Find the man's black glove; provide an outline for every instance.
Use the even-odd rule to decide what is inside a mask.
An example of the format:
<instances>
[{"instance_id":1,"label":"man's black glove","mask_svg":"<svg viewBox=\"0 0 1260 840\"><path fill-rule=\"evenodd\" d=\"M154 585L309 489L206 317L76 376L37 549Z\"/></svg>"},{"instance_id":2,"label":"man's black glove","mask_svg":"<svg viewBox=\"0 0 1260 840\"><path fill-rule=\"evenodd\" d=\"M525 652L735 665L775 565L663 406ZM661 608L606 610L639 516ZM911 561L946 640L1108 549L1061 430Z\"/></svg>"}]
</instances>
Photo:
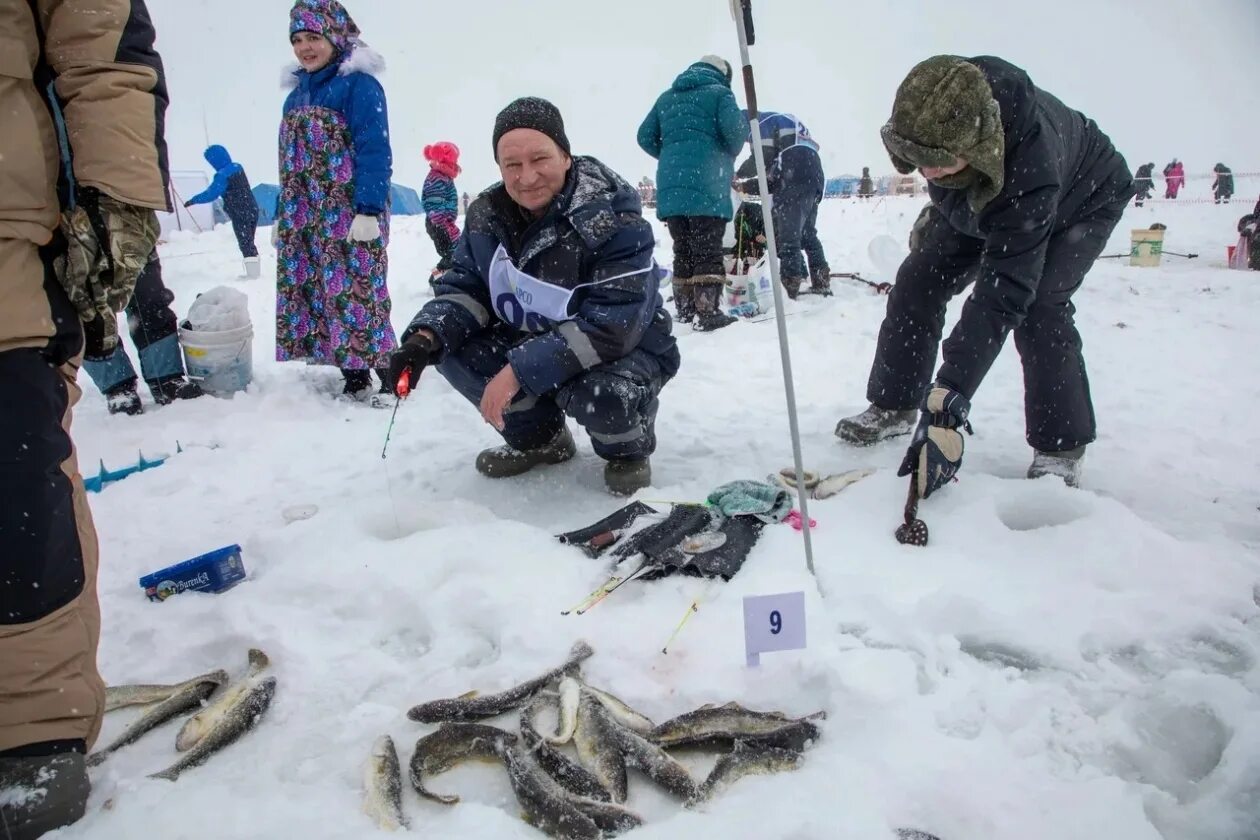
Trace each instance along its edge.
<instances>
[{"instance_id":1,"label":"man's black glove","mask_svg":"<svg viewBox=\"0 0 1260 840\"><path fill-rule=\"evenodd\" d=\"M406 396L399 393L398 384L404 373L409 371L409 387L413 387L422 372L437 354L437 347L429 336L418 331L406 340L390 357L389 370L389 384L392 392L399 397Z\"/></svg>"},{"instance_id":2,"label":"man's black glove","mask_svg":"<svg viewBox=\"0 0 1260 840\"><path fill-rule=\"evenodd\" d=\"M921 419L898 472L898 476L916 475L919 497L925 499L953 479L961 465L964 443L960 428L972 433L968 417L970 409L969 401L955 390L934 384L928 391L923 402Z\"/></svg>"}]
</instances>

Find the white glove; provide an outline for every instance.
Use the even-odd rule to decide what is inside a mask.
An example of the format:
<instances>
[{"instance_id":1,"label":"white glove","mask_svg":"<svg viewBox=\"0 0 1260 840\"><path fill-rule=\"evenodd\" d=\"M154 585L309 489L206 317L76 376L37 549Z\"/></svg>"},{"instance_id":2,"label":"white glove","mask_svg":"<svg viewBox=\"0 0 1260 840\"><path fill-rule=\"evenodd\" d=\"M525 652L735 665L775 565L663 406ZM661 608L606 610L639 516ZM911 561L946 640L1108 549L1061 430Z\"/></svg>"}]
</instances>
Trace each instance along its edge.
<instances>
[{"instance_id":1,"label":"white glove","mask_svg":"<svg viewBox=\"0 0 1260 840\"><path fill-rule=\"evenodd\" d=\"M348 241L365 242L376 240L381 238L380 224L376 216L358 214L353 219L348 236Z\"/></svg>"}]
</instances>

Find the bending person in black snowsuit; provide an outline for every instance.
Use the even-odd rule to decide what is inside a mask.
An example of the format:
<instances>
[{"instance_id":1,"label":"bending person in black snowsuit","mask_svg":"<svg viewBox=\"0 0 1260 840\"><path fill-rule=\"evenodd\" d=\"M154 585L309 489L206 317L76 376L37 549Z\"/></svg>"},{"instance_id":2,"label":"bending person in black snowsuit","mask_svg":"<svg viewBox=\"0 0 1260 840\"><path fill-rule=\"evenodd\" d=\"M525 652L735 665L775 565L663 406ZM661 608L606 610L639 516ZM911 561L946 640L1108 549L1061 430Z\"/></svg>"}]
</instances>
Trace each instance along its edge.
<instances>
[{"instance_id":1,"label":"bending person in black snowsuit","mask_svg":"<svg viewBox=\"0 0 1260 840\"><path fill-rule=\"evenodd\" d=\"M835 433L852 443L869 444L918 426L901 473L916 472L924 498L949 480L960 466L969 403L1011 332L1024 367L1026 438L1036 452L1029 476L1058 475L1074 486L1085 446L1095 439L1095 417L1071 299L1102 250L1135 190L1127 163L1093 121L1036 87L1022 69L996 57L937 56L916 66L898 89L891 119L882 130L882 138L899 173L919 171L928 179L931 202L915 224L910 254L900 267L887 307L868 384L869 410L840 422ZM943 363L932 378L948 300L974 283L959 320L943 347Z\"/></svg>"},{"instance_id":2,"label":"bending person in black snowsuit","mask_svg":"<svg viewBox=\"0 0 1260 840\"><path fill-rule=\"evenodd\" d=\"M1139 207L1143 206L1145 201L1152 197L1153 187L1153 173L1154 165L1153 162L1140 165L1135 172L1135 183L1136 198L1135 205Z\"/></svg>"},{"instance_id":3,"label":"bending person in black snowsuit","mask_svg":"<svg viewBox=\"0 0 1260 840\"><path fill-rule=\"evenodd\" d=\"M234 162L225 148L220 145L211 145L204 151L204 158L217 170L213 180L207 189L186 201L184 207L206 203L222 198L225 212L231 222L240 251L245 261L246 277L255 277L259 275L258 252L254 241L259 218L259 210L248 179L241 164Z\"/></svg>"}]
</instances>

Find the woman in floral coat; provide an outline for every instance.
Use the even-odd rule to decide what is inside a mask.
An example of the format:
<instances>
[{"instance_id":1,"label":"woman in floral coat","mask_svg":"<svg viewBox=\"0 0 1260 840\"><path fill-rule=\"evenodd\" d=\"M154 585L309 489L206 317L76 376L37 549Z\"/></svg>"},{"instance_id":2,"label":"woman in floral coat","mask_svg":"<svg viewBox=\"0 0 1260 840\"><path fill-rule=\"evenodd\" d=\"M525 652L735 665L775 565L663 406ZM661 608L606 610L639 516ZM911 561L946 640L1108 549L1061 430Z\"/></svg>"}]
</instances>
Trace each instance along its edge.
<instances>
[{"instance_id":1,"label":"woman in floral coat","mask_svg":"<svg viewBox=\"0 0 1260 840\"><path fill-rule=\"evenodd\" d=\"M370 393L371 369L384 370L397 340L390 321L391 301L386 283L389 224L389 194L392 163L384 90L373 74L383 69L383 60L359 40L359 28L337 0L299 0L291 10L290 39L300 66L284 77L293 88L285 101L279 139L281 192L274 236L278 247L277 294L277 359L337 366L345 378L344 394L360 399Z\"/></svg>"}]
</instances>

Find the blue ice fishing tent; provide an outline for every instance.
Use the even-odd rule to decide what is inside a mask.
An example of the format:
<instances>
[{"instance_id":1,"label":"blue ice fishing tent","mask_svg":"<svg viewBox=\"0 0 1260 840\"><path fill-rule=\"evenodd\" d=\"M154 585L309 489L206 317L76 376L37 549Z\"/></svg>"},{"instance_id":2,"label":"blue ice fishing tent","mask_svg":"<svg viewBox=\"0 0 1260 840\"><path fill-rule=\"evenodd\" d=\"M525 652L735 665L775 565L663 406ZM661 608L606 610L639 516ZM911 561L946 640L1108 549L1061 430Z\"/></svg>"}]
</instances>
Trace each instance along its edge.
<instances>
[{"instance_id":1,"label":"blue ice fishing tent","mask_svg":"<svg viewBox=\"0 0 1260 840\"><path fill-rule=\"evenodd\" d=\"M268 226L274 223L280 191L279 185L262 183L254 186L252 191L259 208L259 225ZM416 190L396 183L391 183L391 215L419 215L423 213L420 197Z\"/></svg>"}]
</instances>

